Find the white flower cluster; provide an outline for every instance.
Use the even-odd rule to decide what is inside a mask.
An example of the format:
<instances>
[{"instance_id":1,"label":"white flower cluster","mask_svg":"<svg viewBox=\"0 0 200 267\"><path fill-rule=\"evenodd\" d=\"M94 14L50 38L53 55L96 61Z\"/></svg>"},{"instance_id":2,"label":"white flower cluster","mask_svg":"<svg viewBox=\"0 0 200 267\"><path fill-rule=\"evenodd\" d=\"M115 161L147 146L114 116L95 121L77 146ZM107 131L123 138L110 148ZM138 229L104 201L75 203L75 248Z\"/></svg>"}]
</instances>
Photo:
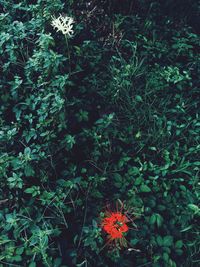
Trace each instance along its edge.
<instances>
[{"instance_id":1,"label":"white flower cluster","mask_svg":"<svg viewBox=\"0 0 200 267\"><path fill-rule=\"evenodd\" d=\"M61 15L57 18L56 18L52 16L52 21L51 25L56 29L58 30L56 31L61 31L64 35L68 35L69 37L73 37L72 36L74 32L72 28L73 26L74 21L73 18L67 16L63 16L60 14Z\"/></svg>"}]
</instances>

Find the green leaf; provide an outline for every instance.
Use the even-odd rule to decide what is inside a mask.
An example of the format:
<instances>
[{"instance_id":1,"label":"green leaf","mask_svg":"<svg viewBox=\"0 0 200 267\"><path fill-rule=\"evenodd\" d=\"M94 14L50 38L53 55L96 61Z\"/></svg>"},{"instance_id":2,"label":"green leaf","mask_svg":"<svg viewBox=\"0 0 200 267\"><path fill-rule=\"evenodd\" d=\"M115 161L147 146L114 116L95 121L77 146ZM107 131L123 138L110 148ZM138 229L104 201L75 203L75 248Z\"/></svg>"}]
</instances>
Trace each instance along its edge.
<instances>
[{"instance_id":1,"label":"green leaf","mask_svg":"<svg viewBox=\"0 0 200 267\"><path fill-rule=\"evenodd\" d=\"M172 246L173 242L173 237L171 236L165 236L163 239L163 245L167 247L168 247Z\"/></svg>"},{"instance_id":2,"label":"green leaf","mask_svg":"<svg viewBox=\"0 0 200 267\"><path fill-rule=\"evenodd\" d=\"M158 227L160 227L163 223L163 218L160 214L156 214L156 222Z\"/></svg>"},{"instance_id":3,"label":"green leaf","mask_svg":"<svg viewBox=\"0 0 200 267\"><path fill-rule=\"evenodd\" d=\"M62 260L61 258L56 258L54 262L54 267L57 267L61 266Z\"/></svg>"},{"instance_id":4,"label":"green leaf","mask_svg":"<svg viewBox=\"0 0 200 267\"><path fill-rule=\"evenodd\" d=\"M143 181L142 177L138 177L137 179L136 177L135 184L136 186L141 184Z\"/></svg>"},{"instance_id":5,"label":"green leaf","mask_svg":"<svg viewBox=\"0 0 200 267\"><path fill-rule=\"evenodd\" d=\"M27 177L34 176L35 172L31 166L31 165L27 163L24 168L24 172Z\"/></svg>"},{"instance_id":6,"label":"green leaf","mask_svg":"<svg viewBox=\"0 0 200 267\"><path fill-rule=\"evenodd\" d=\"M35 190L33 187L32 188L28 188L25 190L24 191L25 193L32 194Z\"/></svg>"},{"instance_id":7,"label":"green leaf","mask_svg":"<svg viewBox=\"0 0 200 267\"><path fill-rule=\"evenodd\" d=\"M157 218L156 215L157 214L153 214L150 218L149 223L153 225L154 224L155 224Z\"/></svg>"},{"instance_id":8,"label":"green leaf","mask_svg":"<svg viewBox=\"0 0 200 267\"><path fill-rule=\"evenodd\" d=\"M199 213L200 209L197 205L193 204L189 204L188 206L190 210L194 211L195 214Z\"/></svg>"},{"instance_id":9,"label":"green leaf","mask_svg":"<svg viewBox=\"0 0 200 267\"><path fill-rule=\"evenodd\" d=\"M148 186L144 184L140 186L140 191L146 193L151 192L151 188Z\"/></svg>"},{"instance_id":10,"label":"green leaf","mask_svg":"<svg viewBox=\"0 0 200 267\"><path fill-rule=\"evenodd\" d=\"M36 267L36 263L35 262L31 262L28 267Z\"/></svg>"},{"instance_id":11,"label":"green leaf","mask_svg":"<svg viewBox=\"0 0 200 267\"><path fill-rule=\"evenodd\" d=\"M161 236L157 236L156 240L158 245L161 246L163 246L163 241Z\"/></svg>"},{"instance_id":12,"label":"green leaf","mask_svg":"<svg viewBox=\"0 0 200 267\"><path fill-rule=\"evenodd\" d=\"M169 260L169 256L168 253L164 252L163 255L164 262L165 260L166 262Z\"/></svg>"},{"instance_id":13,"label":"green leaf","mask_svg":"<svg viewBox=\"0 0 200 267\"><path fill-rule=\"evenodd\" d=\"M129 175L136 175L140 173L139 168L135 167L133 167L129 169L128 172Z\"/></svg>"},{"instance_id":14,"label":"green leaf","mask_svg":"<svg viewBox=\"0 0 200 267\"><path fill-rule=\"evenodd\" d=\"M182 248L183 244L183 241L182 240L178 240L177 242L176 240L175 247L176 248L178 249Z\"/></svg>"},{"instance_id":15,"label":"green leaf","mask_svg":"<svg viewBox=\"0 0 200 267\"><path fill-rule=\"evenodd\" d=\"M141 96L140 95L136 95L135 98L136 101L141 102L143 101Z\"/></svg>"},{"instance_id":16,"label":"green leaf","mask_svg":"<svg viewBox=\"0 0 200 267\"><path fill-rule=\"evenodd\" d=\"M15 255L17 256L13 256L12 259L13 261L20 262L22 259L23 258L19 255Z\"/></svg>"},{"instance_id":17,"label":"green leaf","mask_svg":"<svg viewBox=\"0 0 200 267\"><path fill-rule=\"evenodd\" d=\"M31 149L28 147L27 146L24 150L24 154L26 155L30 155L31 153Z\"/></svg>"},{"instance_id":18,"label":"green leaf","mask_svg":"<svg viewBox=\"0 0 200 267\"><path fill-rule=\"evenodd\" d=\"M24 249L24 247L19 247L21 248L17 248L15 252L17 255L21 255L23 253Z\"/></svg>"}]
</instances>

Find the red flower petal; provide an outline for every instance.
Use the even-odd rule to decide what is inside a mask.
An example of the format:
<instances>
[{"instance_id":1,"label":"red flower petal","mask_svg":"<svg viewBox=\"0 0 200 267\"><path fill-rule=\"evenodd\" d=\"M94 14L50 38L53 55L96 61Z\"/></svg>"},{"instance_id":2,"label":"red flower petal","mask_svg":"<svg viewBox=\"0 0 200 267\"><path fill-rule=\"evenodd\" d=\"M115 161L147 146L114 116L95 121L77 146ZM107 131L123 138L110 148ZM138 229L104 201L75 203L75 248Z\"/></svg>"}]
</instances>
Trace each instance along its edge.
<instances>
[{"instance_id":1,"label":"red flower petal","mask_svg":"<svg viewBox=\"0 0 200 267\"><path fill-rule=\"evenodd\" d=\"M108 234L109 234L112 239L121 238L123 238L123 233L127 232L129 228L128 227L126 223L128 222L128 220L126 216L119 212L111 212L102 222L102 227L104 231Z\"/></svg>"}]
</instances>

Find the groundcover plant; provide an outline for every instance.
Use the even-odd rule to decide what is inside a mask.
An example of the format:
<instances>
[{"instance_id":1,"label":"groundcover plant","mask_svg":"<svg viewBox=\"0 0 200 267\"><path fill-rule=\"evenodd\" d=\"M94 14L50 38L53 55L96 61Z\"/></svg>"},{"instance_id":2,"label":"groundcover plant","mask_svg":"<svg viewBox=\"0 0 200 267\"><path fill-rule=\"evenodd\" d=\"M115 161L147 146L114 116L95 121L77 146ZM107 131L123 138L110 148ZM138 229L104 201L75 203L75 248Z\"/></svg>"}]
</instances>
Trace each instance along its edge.
<instances>
[{"instance_id":1,"label":"groundcover plant","mask_svg":"<svg viewBox=\"0 0 200 267\"><path fill-rule=\"evenodd\" d=\"M0 0L0 171L0 267L22 266L27 267L84 267L200 267L199 209L200 137L200 117L199 113L200 101L199 87L200 67L200 38L199 34L200 4L197 0L156 1L142 0L66 0Z\"/></svg>"}]
</instances>

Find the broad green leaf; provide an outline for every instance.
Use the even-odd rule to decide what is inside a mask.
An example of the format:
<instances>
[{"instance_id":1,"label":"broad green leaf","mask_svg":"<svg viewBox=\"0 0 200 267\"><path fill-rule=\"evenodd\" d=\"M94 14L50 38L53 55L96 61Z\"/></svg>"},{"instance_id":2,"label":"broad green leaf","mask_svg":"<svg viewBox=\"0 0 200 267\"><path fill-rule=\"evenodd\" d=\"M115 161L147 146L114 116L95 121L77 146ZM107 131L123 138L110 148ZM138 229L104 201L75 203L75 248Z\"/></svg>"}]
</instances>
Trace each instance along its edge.
<instances>
[{"instance_id":1,"label":"broad green leaf","mask_svg":"<svg viewBox=\"0 0 200 267\"><path fill-rule=\"evenodd\" d=\"M153 214L150 218L150 219L149 223L153 225L153 223L154 225L157 219L156 214Z\"/></svg>"},{"instance_id":2,"label":"broad green leaf","mask_svg":"<svg viewBox=\"0 0 200 267\"><path fill-rule=\"evenodd\" d=\"M173 237L171 236L165 236L163 239L163 246L169 247L172 246L173 242Z\"/></svg>"},{"instance_id":3,"label":"broad green leaf","mask_svg":"<svg viewBox=\"0 0 200 267\"><path fill-rule=\"evenodd\" d=\"M178 249L182 248L183 244L183 241L182 240L178 240L177 242L176 240L175 247L176 248Z\"/></svg>"},{"instance_id":4,"label":"broad green leaf","mask_svg":"<svg viewBox=\"0 0 200 267\"><path fill-rule=\"evenodd\" d=\"M157 236L156 239L157 243L159 246L163 246L163 241L161 236Z\"/></svg>"},{"instance_id":5,"label":"broad green leaf","mask_svg":"<svg viewBox=\"0 0 200 267\"><path fill-rule=\"evenodd\" d=\"M151 192L151 188L148 186L144 184L140 186L140 191L146 193Z\"/></svg>"}]
</instances>

